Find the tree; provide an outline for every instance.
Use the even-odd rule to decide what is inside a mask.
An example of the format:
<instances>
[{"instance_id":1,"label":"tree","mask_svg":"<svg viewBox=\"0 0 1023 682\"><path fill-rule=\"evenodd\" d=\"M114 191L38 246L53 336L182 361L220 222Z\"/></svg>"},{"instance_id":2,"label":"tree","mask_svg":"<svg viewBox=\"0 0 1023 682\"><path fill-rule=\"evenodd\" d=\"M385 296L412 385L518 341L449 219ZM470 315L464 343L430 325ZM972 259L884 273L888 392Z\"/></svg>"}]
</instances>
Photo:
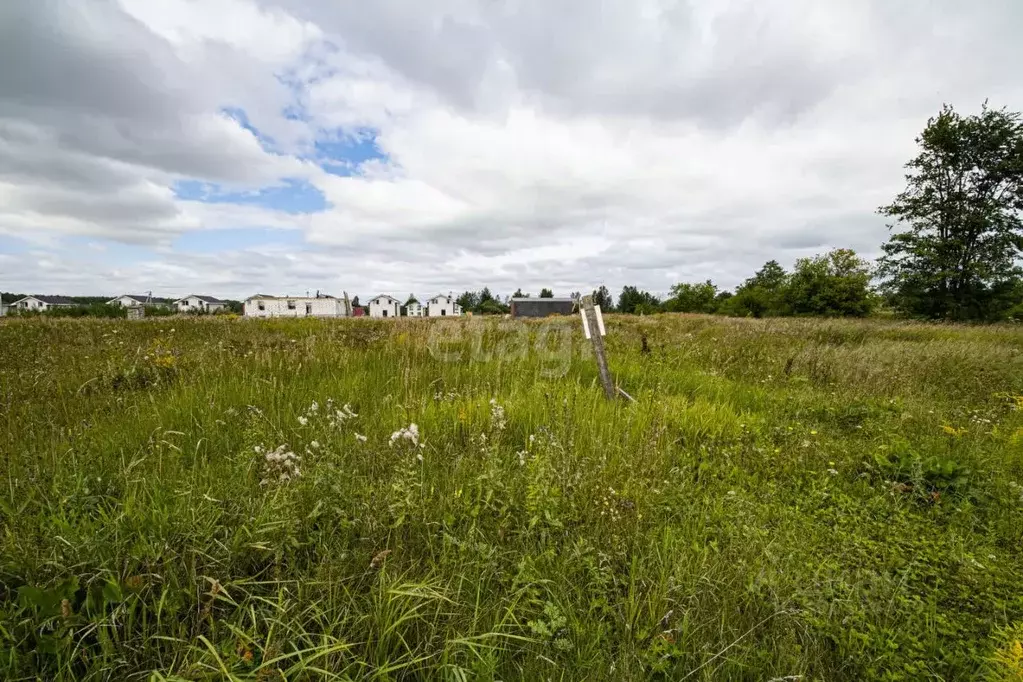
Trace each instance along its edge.
<instances>
[{"instance_id":1,"label":"tree","mask_svg":"<svg viewBox=\"0 0 1023 682\"><path fill-rule=\"evenodd\" d=\"M619 297L618 312L629 314L648 314L659 311L660 306L660 300L656 297L648 292L639 290L633 286L625 286L622 291Z\"/></svg>"},{"instance_id":2,"label":"tree","mask_svg":"<svg viewBox=\"0 0 1023 682\"><path fill-rule=\"evenodd\" d=\"M414 296L416 295L410 293L410 294L408 298L404 304L404 308L414 303L418 303L418 299Z\"/></svg>"},{"instance_id":3,"label":"tree","mask_svg":"<svg viewBox=\"0 0 1023 682\"><path fill-rule=\"evenodd\" d=\"M671 312L712 313L716 311L716 298L718 294L717 287L708 279L706 282L697 284L681 283L674 286L671 291L671 298L665 302L665 309Z\"/></svg>"},{"instance_id":4,"label":"tree","mask_svg":"<svg viewBox=\"0 0 1023 682\"><path fill-rule=\"evenodd\" d=\"M512 298L528 298L530 294L526 293L523 293L521 289L522 288L517 288L515 292L512 296Z\"/></svg>"},{"instance_id":5,"label":"tree","mask_svg":"<svg viewBox=\"0 0 1023 682\"><path fill-rule=\"evenodd\" d=\"M614 300L606 286L601 285L598 289L593 291L592 296L594 305L600 306L603 311L610 311L614 310Z\"/></svg>"},{"instance_id":6,"label":"tree","mask_svg":"<svg viewBox=\"0 0 1023 682\"><path fill-rule=\"evenodd\" d=\"M869 264L850 249L833 249L827 255L798 259L785 291L785 298L789 308L794 314L826 316L866 316L873 306L874 296L870 289L871 272Z\"/></svg>"},{"instance_id":7,"label":"tree","mask_svg":"<svg viewBox=\"0 0 1023 682\"><path fill-rule=\"evenodd\" d=\"M499 314L508 312L509 308L496 297L492 293L489 287L484 287L480 292L465 291L456 300L463 311L481 314Z\"/></svg>"},{"instance_id":8,"label":"tree","mask_svg":"<svg viewBox=\"0 0 1023 682\"><path fill-rule=\"evenodd\" d=\"M353 309L360 307L359 298L356 294L351 300L351 305Z\"/></svg>"},{"instance_id":9,"label":"tree","mask_svg":"<svg viewBox=\"0 0 1023 682\"><path fill-rule=\"evenodd\" d=\"M460 306L463 311L470 312L475 312L479 306L480 301L479 296L476 292L466 291L456 298L456 303Z\"/></svg>"},{"instance_id":10,"label":"tree","mask_svg":"<svg viewBox=\"0 0 1023 682\"><path fill-rule=\"evenodd\" d=\"M907 164L907 187L890 205L881 207L879 212L895 221L888 228L893 232L878 263L880 279L902 311L932 318L957 319L992 319L1003 315L1011 305L1022 273L1017 261L1023 249L1023 128L1019 113L989 109L985 102L979 115L962 116L947 104L936 117L931 118L917 142L921 152Z\"/></svg>"},{"instance_id":11,"label":"tree","mask_svg":"<svg viewBox=\"0 0 1023 682\"><path fill-rule=\"evenodd\" d=\"M481 302L481 303L475 312L484 315L499 314L503 314L507 312L507 308L501 302L493 298L491 298Z\"/></svg>"},{"instance_id":12,"label":"tree","mask_svg":"<svg viewBox=\"0 0 1023 682\"><path fill-rule=\"evenodd\" d=\"M788 285L788 274L776 260L770 260L762 268L738 287L734 295L719 309L724 313L739 316L751 316L757 318L767 316L784 315L789 313L785 300L785 292Z\"/></svg>"},{"instance_id":13,"label":"tree","mask_svg":"<svg viewBox=\"0 0 1023 682\"><path fill-rule=\"evenodd\" d=\"M553 298L554 296L553 291L548 288L542 288L539 297L542 298Z\"/></svg>"}]
</instances>

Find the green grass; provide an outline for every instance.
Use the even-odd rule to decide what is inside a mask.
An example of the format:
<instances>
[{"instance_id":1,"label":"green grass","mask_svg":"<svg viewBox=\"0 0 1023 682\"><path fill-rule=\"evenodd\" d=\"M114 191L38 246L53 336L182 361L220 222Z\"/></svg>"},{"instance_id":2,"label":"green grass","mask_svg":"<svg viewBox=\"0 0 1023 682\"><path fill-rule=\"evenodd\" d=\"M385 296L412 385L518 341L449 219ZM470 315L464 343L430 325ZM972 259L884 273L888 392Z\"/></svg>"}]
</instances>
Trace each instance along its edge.
<instances>
[{"instance_id":1,"label":"green grass","mask_svg":"<svg viewBox=\"0 0 1023 682\"><path fill-rule=\"evenodd\" d=\"M429 321L7 320L0 327L0 678L13 680L640 679L1020 679L1023 662L1023 514L1023 333L1011 327L962 327L874 321L742 320L693 316L609 317L607 343L612 373L638 403L605 400L577 319L519 325L476 319L438 328ZM285 445L300 458L299 474L282 483L263 453ZM391 434L416 423L422 445ZM347 404L358 417L330 416Z\"/></svg>"}]
</instances>

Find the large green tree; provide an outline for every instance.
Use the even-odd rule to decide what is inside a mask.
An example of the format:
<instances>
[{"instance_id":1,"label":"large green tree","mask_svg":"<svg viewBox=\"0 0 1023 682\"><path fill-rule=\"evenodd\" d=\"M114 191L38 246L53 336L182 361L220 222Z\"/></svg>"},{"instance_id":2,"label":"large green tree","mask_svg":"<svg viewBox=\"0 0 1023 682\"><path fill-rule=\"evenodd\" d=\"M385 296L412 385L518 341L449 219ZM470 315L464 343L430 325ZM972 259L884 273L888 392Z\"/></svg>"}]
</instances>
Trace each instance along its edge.
<instances>
[{"instance_id":1,"label":"large green tree","mask_svg":"<svg viewBox=\"0 0 1023 682\"><path fill-rule=\"evenodd\" d=\"M797 260L794 270L788 280L785 295L789 309L794 313L800 315L831 316L866 316L871 311L875 297L869 286L872 275L869 264L850 249L835 249L824 255Z\"/></svg>"},{"instance_id":2,"label":"large green tree","mask_svg":"<svg viewBox=\"0 0 1023 682\"><path fill-rule=\"evenodd\" d=\"M791 312L786 304L785 296L790 276L776 260L770 260L750 278L737 288L735 295L722 304L721 311L731 315L758 317L785 315Z\"/></svg>"},{"instance_id":3,"label":"large green tree","mask_svg":"<svg viewBox=\"0 0 1023 682\"><path fill-rule=\"evenodd\" d=\"M661 303L659 299L651 293L640 290L636 287L627 285L623 289L619 297L618 306L618 312L629 314L651 314L659 311Z\"/></svg>"},{"instance_id":4,"label":"large green tree","mask_svg":"<svg viewBox=\"0 0 1023 682\"><path fill-rule=\"evenodd\" d=\"M892 234L878 263L878 274L895 303L906 312L927 317L949 319L990 319L999 317L1013 305L1021 274L1018 260L1023 246L1023 127L1018 113L990 109L985 103L979 115L963 116L947 105L930 121L917 141L921 152L907 164L907 187L891 204L878 210L895 221L889 226Z\"/></svg>"},{"instance_id":5,"label":"large green tree","mask_svg":"<svg viewBox=\"0 0 1023 682\"><path fill-rule=\"evenodd\" d=\"M671 312L702 313L712 313L716 311L718 290L710 279L702 283L681 283L674 286L671 291L671 296L664 304L665 309Z\"/></svg>"},{"instance_id":6,"label":"large green tree","mask_svg":"<svg viewBox=\"0 0 1023 682\"><path fill-rule=\"evenodd\" d=\"M480 298L478 293L473 291L465 291L456 298L456 302L464 312L475 312L480 304Z\"/></svg>"},{"instance_id":7,"label":"large green tree","mask_svg":"<svg viewBox=\"0 0 1023 682\"><path fill-rule=\"evenodd\" d=\"M614 310L614 300L608 289L605 285L601 285L598 289L594 290L592 294L594 306L600 306L603 311L610 311Z\"/></svg>"}]
</instances>

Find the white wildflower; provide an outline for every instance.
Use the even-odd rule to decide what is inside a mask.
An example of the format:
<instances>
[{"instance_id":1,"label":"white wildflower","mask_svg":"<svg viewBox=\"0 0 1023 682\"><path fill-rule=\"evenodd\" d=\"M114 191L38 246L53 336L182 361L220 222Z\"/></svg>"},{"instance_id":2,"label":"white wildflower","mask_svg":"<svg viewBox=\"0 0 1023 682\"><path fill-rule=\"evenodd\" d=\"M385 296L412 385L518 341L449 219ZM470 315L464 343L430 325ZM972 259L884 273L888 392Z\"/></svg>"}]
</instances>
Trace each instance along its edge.
<instances>
[{"instance_id":1,"label":"white wildflower","mask_svg":"<svg viewBox=\"0 0 1023 682\"><path fill-rule=\"evenodd\" d=\"M286 443L271 451L256 445L258 454L262 454L264 461L264 478L260 481L260 485L265 486L272 482L285 483L302 475L297 464L302 459L289 449Z\"/></svg>"},{"instance_id":2,"label":"white wildflower","mask_svg":"<svg viewBox=\"0 0 1023 682\"><path fill-rule=\"evenodd\" d=\"M308 424L308 420L309 419L304 416L299 416L298 419L299 423L303 426L304 426Z\"/></svg>"},{"instance_id":3,"label":"white wildflower","mask_svg":"<svg viewBox=\"0 0 1023 682\"><path fill-rule=\"evenodd\" d=\"M315 440L313 440L310 444L310 446L314 449L319 449L321 446L319 442Z\"/></svg>"},{"instance_id":4,"label":"white wildflower","mask_svg":"<svg viewBox=\"0 0 1023 682\"><path fill-rule=\"evenodd\" d=\"M355 436L356 440L360 442L366 442L368 438L364 435L356 433Z\"/></svg>"},{"instance_id":5,"label":"white wildflower","mask_svg":"<svg viewBox=\"0 0 1023 682\"><path fill-rule=\"evenodd\" d=\"M345 404L340 410L333 407L333 400L327 400L327 407L328 417L330 426L335 428L340 426L346 421L358 417L358 414L354 412L349 404Z\"/></svg>"},{"instance_id":6,"label":"white wildflower","mask_svg":"<svg viewBox=\"0 0 1023 682\"><path fill-rule=\"evenodd\" d=\"M418 446L420 434L419 433L418 427L415 423L411 423L408 427L399 430L392 433L388 444L393 447L395 443L401 440L407 440L411 442L413 446Z\"/></svg>"},{"instance_id":7,"label":"white wildflower","mask_svg":"<svg viewBox=\"0 0 1023 682\"><path fill-rule=\"evenodd\" d=\"M505 412L504 407L497 403L496 399L492 398L489 402L491 409L491 424L493 428L499 431L504 430L506 423Z\"/></svg>"},{"instance_id":8,"label":"white wildflower","mask_svg":"<svg viewBox=\"0 0 1023 682\"><path fill-rule=\"evenodd\" d=\"M318 412L319 408L318 402L317 401L313 401L310 406L308 412L310 413L314 413Z\"/></svg>"},{"instance_id":9,"label":"white wildflower","mask_svg":"<svg viewBox=\"0 0 1023 682\"><path fill-rule=\"evenodd\" d=\"M830 468L826 470L828 471L826 472L833 476L837 476L839 472L836 469Z\"/></svg>"}]
</instances>

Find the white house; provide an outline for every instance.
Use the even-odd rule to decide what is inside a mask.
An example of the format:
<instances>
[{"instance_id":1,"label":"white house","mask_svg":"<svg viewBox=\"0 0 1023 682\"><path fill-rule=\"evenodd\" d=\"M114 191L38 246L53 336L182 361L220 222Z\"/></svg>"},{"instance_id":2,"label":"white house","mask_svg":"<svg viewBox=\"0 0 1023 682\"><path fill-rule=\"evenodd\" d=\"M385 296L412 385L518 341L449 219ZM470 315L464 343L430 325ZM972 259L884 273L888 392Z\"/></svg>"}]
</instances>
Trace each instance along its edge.
<instances>
[{"instance_id":1,"label":"white house","mask_svg":"<svg viewBox=\"0 0 1023 682\"><path fill-rule=\"evenodd\" d=\"M61 296L35 295L22 297L10 305L10 308L20 310L37 311L41 312L55 308L62 308L73 307L77 304L69 298Z\"/></svg>"},{"instance_id":2,"label":"white house","mask_svg":"<svg viewBox=\"0 0 1023 682\"><path fill-rule=\"evenodd\" d=\"M157 305L164 306L170 303L169 299L160 298L154 297L149 294L125 294L106 302L109 305L115 305L127 308L141 306L152 306Z\"/></svg>"},{"instance_id":3,"label":"white house","mask_svg":"<svg viewBox=\"0 0 1023 682\"><path fill-rule=\"evenodd\" d=\"M418 301L414 301L407 304L406 309L406 316L411 317L424 317L424 309L422 305Z\"/></svg>"},{"instance_id":4,"label":"white house","mask_svg":"<svg viewBox=\"0 0 1023 682\"><path fill-rule=\"evenodd\" d=\"M455 298L450 295L439 295L432 298L427 302L427 311L426 315L429 317L452 316L457 316L461 315L461 307L455 302Z\"/></svg>"},{"instance_id":5,"label":"white house","mask_svg":"<svg viewBox=\"0 0 1023 682\"><path fill-rule=\"evenodd\" d=\"M381 294L370 300L369 305L369 317L400 317L400 303L397 299L385 294Z\"/></svg>"},{"instance_id":6,"label":"white house","mask_svg":"<svg viewBox=\"0 0 1023 682\"><path fill-rule=\"evenodd\" d=\"M244 302L244 316L249 317L265 318L270 317L345 317L350 315L344 300L328 295L317 293L316 297L302 296L290 297L286 296L256 295L251 297Z\"/></svg>"},{"instance_id":7,"label":"white house","mask_svg":"<svg viewBox=\"0 0 1023 682\"><path fill-rule=\"evenodd\" d=\"M193 312L212 313L226 309L227 303L212 296L202 295L191 295L184 298L174 301L173 305L177 308L179 312Z\"/></svg>"},{"instance_id":8,"label":"white house","mask_svg":"<svg viewBox=\"0 0 1023 682\"><path fill-rule=\"evenodd\" d=\"M108 305L114 305L122 307L133 307L145 305L150 298L148 295L130 295L126 294L110 300L105 303Z\"/></svg>"}]
</instances>

